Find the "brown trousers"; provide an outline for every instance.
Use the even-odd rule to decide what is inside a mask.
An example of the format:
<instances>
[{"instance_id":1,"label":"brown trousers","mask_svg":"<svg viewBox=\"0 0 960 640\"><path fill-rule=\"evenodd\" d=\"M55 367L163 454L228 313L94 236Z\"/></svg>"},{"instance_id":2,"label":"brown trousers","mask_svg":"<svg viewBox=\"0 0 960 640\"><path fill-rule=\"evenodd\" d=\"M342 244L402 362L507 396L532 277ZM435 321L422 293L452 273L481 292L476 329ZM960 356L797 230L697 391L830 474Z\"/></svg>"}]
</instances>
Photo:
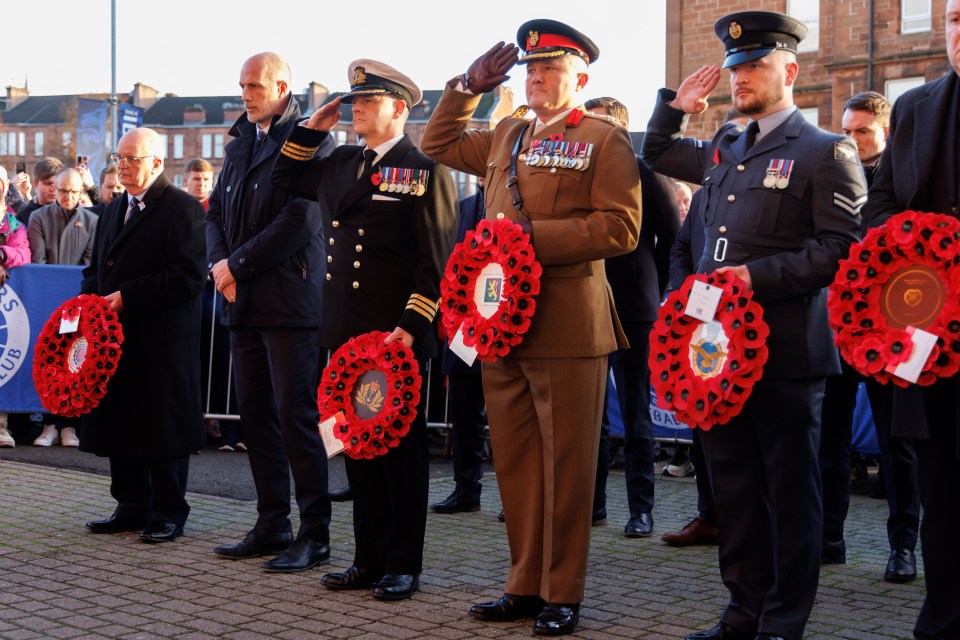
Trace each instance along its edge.
<instances>
[{"instance_id":1,"label":"brown trousers","mask_svg":"<svg viewBox=\"0 0 960 640\"><path fill-rule=\"evenodd\" d=\"M570 604L583 601L591 527L592 502L607 365L607 355L582 358L506 358L483 366L483 380L497 477L502 500L510 549L511 568L504 592L517 595L538 595L548 602Z\"/></svg>"}]
</instances>

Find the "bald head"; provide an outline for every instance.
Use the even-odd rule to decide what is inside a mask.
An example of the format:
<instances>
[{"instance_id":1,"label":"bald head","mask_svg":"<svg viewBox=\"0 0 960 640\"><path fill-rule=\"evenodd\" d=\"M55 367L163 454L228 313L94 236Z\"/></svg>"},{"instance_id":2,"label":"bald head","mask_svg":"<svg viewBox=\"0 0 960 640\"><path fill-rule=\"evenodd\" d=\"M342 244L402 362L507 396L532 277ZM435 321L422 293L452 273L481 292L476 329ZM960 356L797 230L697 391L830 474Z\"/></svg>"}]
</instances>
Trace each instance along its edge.
<instances>
[{"instance_id":1,"label":"bald head","mask_svg":"<svg viewBox=\"0 0 960 640\"><path fill-rule=\"evenodd\" d=\"M277 53L265 52L257 54L246 60L241 70L239 83L242 90L242 96L249 121L265 127L275 115L281 115L285 110L289 101L289 90L291 79L289 64Z\"/></svg>"},{"instance_id":2,"label":"bald head","mask_svg":"<svg viewBox=\"0 0 960 640\"><path fill-rule=\"evenodd\" d=\"M163 170L163 158L165 154L165 148L162 140L157 132L149 128L141 127L132 130L123 136L119 142L117 155L119 156L118 172L119 182L130 192L135 195L142 193Z\"/></svg>"}]
</instances>

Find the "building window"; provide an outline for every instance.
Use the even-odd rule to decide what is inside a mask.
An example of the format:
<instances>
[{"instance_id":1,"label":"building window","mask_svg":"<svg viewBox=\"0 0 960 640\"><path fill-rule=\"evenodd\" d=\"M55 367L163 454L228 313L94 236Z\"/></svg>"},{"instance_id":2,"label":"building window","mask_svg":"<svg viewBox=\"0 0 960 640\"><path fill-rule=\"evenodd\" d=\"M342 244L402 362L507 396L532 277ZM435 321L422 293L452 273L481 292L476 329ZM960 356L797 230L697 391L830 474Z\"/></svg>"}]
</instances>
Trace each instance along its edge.
<instances>
[{"instance_id":1,"label":"building window","mask_svg":"<svg viewBox=\"0 0 960 640\"><path fill-rule=\"evenodd\" d=\"M69 151L72 141L72 136L71 132L67 131L63 131L61 144L62 148L62 155L69 155Z\"/></svg>"},{"instance_id":2,"label":"building window","mask_svg":"<svg viewBox=\"0 0 960 640\"><path fill-rule=\"evenodd\" d=\"M19 132L18 139L18 155L22 157L26 156L26 132Z\"/></svg>"},{"instance_id":3,"label":"building window","mask_svg":"<svg viewBox=\"0 0 960 640\"><path fill-rule=\"evenodd\" d=\"M910 77L888 80L886 81L884 93L891 104L904 93L911 89L919 86L925 83L925 77Z\"/></svg>"},{"instance_id":4,"label":"building window","mask_svg":"<svg viewBox=\"0 0 960 640\"><path fill-rule=\"evenodd\" d=\"M44 150L44 133L41 131L39 131L34 133L34 151L33 155L38 157L42 157L45 155Z\"/></svg>"},{"instance_id":5,"label":"building window","mask_svg":"<svg viewBox=\"0 0 960 640\"><path fill-rule=\"evenodd\" d=\"M808 33L805 39L799 44L798 49L800 53L819 50L819 42L820 0L787 0L787 13L801 22L808 28Z\"/></svg>"},{"instance_id":6,"label":"building window","mask_svg":"<svg viewBox=\"0 0 960 640\"><path fill-rule=\"evenodd\" d=\"M183 188L184 184L184 180L183 175L182 173L178 173L174 175L174 185L180 188Z\"/></svg>"},{"instance_id":7,"label":"building window","mask_svg":"<svg viewBox=\"0 0 960 640\"><path fill-rule=\"evenodd\" d=\"M161 147L164 151L165 154L169 154L169 150L168 143L169 145L168 135L164 134L158 134L161 143Z\"/></svg>"},{"instance_id":8,"label":"building window","mask_svg":"<svg viewBox=\"0 0 960 640\"><path fill-rule=\"evenodd\" d=\"M819 127L819 108L815 107L810 108L799 108L800 113L805 119L808 123L814 126Z\"/></svg>"},{"instance_id":9,"label":"building window","mask_svg":"<svg viewBox=\"0 0 960 640\"><path fill-rule=\"evenodd\" d=\"M215 158L223 158L224 138L224 134L214 134L214 143L213 154Z\"/></svg>"},{"instance_id":10,"label":"building window","mask_svg":"<svg viewBox=\"0 0 960 640\"><path fill-rule=\"evenodd\" d=\"M8 151L8 136L0 132L0 156L4 156L11 155Z\"/></svg>"},{"instance_id":11,"label":"building window","mask_svg":"<svg viewBox=\"0 0 960 640\"><path fill-rule=\"evenodd\" d=\"M904 34L927 32L931 31L932 25L932 19L931 0L901 0L901 33Z\"/></svg>"},{"instance_id":12,"label":"building window","mask_svg":"<svg viewBox=\"0 0 960 640\"><path fill-rule=\"evenodd\" d=\"M338 146L343 145L347 143L347 132L343 130L336 130L336 143Z\"/></svg>"},{"instance_id":13,"label":"building window","mask_svg":"<svg viewBox=\"0 0 960 640\"><path fill-rule=\"evenodd\" d=\"M175 134L173 137L173 148L172 152L175 159L183 159L183 148L184 138L183 134Z\"/></svg>"},{"instance_id":14,"label":"building window","mask_svg":"<svg viewBox=\"0 0 960 640\"><path fill-rule=\"evenodd\" d=\"M206 158L212 157L212 134L202 134L201 139L201 157Z\"/></svg>"}]
</instances>

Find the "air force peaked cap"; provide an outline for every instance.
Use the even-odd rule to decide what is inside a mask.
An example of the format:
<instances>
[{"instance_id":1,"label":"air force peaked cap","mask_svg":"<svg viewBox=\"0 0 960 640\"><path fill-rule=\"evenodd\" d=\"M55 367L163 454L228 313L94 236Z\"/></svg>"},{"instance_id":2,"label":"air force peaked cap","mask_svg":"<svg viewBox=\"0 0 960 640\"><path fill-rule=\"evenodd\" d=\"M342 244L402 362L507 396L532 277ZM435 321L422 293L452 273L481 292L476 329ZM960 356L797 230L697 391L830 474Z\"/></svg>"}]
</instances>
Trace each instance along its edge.
<instances>
[{"instance_id":1,"label":"air force peaked cap","mask_svg":"<svg viewBox=\"0 0 960 640\"><path fill-rule=\"evenodd\" d=\"M776 50L784 50L796 53L799 42L805 38L808 31L806 26L794 18L778 13L762 11L745 11L727 15L716 22L714 28L717 37L723 41L726 51L726 55L722 68L726 68L762 58Z\"/></svg>"},{"instance_id":2,"label":"air force peaked cap","mask_svg":"<svg viewBox=\"0 0 960 640\"><path fill-rule=\"evenodd\" d=\"M518 63L523 63L535 60L560 57L564 55L575 55L583 59L589 64L595 61L599 56L599 50L595 43L585 35L569 26L558 21L547 19L535 19L522 24L517 33L517 43L524 52Z\"/></svg>"},{"instance_id":3,"label":"air force peaked cap","mask_svg":"<svg viewBox=\"0 0 960 640\"><path fill-rule=\"evenodd\" d=\"M343 103L351 103L356 96L391 94L399 97L405 101L408 107L412 107L419 103L422 97L422 93L419 87L407 76L387 64L371 59L359 59L350 63L348 67L348 75L351 87L350 91L340 98Z\"/></svg>"}]
</instances>

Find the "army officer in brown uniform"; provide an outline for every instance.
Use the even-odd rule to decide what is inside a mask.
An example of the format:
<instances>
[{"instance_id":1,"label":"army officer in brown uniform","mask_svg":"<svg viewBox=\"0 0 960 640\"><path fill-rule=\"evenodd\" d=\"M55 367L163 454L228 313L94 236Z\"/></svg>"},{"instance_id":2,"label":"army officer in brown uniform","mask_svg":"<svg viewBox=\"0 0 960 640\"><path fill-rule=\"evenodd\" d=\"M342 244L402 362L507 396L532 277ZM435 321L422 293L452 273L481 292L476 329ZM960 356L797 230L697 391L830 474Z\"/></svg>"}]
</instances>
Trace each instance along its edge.
<instances>
[{"instance_id":1,"label":"army officer in brown uniform","mask_svg":"<svg viewBox=\"0 0 960 640\"><path fill-rule=\"evenodd\" d=\"M544 268L536 312L522 344L497 362L483 364L483 379L493 446L510 547L511 568L502 599L470 608L475 618L498 621L536 617L534 633L559 636L575 631L584 590L591 520L592 492L608 353L625 344L605 278L603 259L631 251L638 242L640 219L639 169L625 129L607 118L585 113L583 106L588 64L597 59L598 49L590 39L566 25L550 20L534 20L523 25L517 33L527 71L526 94L535 119L506 118L493 131L465 129L483 94L501 84L517 59L518 47L499 43L475 62L467 73L450 81L426 129L421 146L428 155L453 168L487 178L485 206L489 219L501 214L518 221L531 236L536 257ZM527 164L531 145L553 140L553 154L586 160L579 168Z\"/></svg>"}]
</instances>

